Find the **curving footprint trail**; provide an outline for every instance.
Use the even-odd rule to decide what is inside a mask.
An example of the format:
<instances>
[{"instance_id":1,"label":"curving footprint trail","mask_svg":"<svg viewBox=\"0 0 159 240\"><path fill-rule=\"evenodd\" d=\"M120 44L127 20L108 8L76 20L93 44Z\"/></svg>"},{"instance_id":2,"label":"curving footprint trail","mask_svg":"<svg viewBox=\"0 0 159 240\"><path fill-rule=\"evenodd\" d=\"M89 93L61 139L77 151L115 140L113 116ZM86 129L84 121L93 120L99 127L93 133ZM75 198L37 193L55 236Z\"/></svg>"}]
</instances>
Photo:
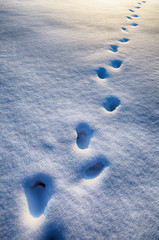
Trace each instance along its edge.
<instances>
[{"instance_id":1,"label":"curving footprint trail","mask_svg":"<svg viewBox=\"0 0 159 240\"><path fill-rule=\"evenodd\" d=\"M84 168L83 173L83 177L86 179L93 179L100 175L100 174L104 169L110 165L108 160L103 157L99 157L90 163ZM87 124L83 123L78 126L76 130L77 134L77 141L76 139L77 146L81 149L87 149L90 142L90 140L93 135L93 131ZM114 96L109 96L111 97L106 97L105 101L103 104L104 109L108 112L112 112L116 111L116 109L120 107L121 103L120 99ZM105 67L101 67L96 70L97 76L101 79L105 79L109 77L109 75ZM114 59L110 61L110 63L111 67L115 69L119 69L123 63L122 60L118 59ZM108 49L113 53L118 53L118 50L119 46L115 44L111 44ZM127 9L134 15L125 17L129 20L132 20L133 18L137 18L140 16L136 14L135 15L135 10L131 9ZM131 39L127 38L124 37L118 40L118 41L122 43L127 43ZM130 26L137 27L139 23L131 23ZM121 27L121 28L125 33L127 32L127 28L125 27ZM140 6L138 6L137 5L136 9L140 9ZM144 3L147 1L141 1ZM141 5L141 3L138 3L138 5Z\"/></svg>"}]
</instances>

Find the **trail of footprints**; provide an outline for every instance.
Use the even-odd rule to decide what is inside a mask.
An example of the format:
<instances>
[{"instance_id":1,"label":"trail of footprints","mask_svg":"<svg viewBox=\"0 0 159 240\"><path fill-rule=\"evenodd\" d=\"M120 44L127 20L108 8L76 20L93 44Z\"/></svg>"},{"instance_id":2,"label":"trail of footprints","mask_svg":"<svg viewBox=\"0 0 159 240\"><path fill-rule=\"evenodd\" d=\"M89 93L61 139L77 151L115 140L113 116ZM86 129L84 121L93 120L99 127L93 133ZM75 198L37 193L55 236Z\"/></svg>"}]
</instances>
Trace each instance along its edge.
<instances>
[{"instance_id":1,"label":"trail of footprints","mask_svg":"<svg viewBox=\"0 0 159 240\"><path fill-rule=\"evenodd\" d=\"M36 218L40 217L43 214L48 203L53 194L53 186L52 177L40 173L30 178L27 178L24 184L24 188L28 204L28 207L31 215ZM109 162L104 156L99 156L92 161L87 164L82 170L82 174L81 174L83 178L88 180L93 179L99 176L104 169L110 166ZM88 125L88 124L84 122L79 124L76 128L76 145L79 150L83 151L89 148L90 142L93 136L94 132L93 128ZM120 99L115 96L108 96L103 103L103 107L107 112L111 113L115 112L118 107L120 107L121 103ZM106 68L100 66L96 71L98 78L103 80L109 78L109 74ZM124 62L118 58L110 61L110 66L114 69L120 69ZM119 48L119 44L110 44L109 50L114 54L118 54ZM132 21L140 16L136 14L134 9L128 9L132 16L126 16L127 19ZM124 37L118 40L119 43L124 44L128 43L131 39ZM138 2L138 4L135 8L136 10L140 8L145 1L141 1L143 2ZM120 27L123 33L127 34L128 31L126 27ZM134 22L129 25L137 28L138 23ZM60 239L53 234L50 239Z\"/></svg>"}]
</instances>

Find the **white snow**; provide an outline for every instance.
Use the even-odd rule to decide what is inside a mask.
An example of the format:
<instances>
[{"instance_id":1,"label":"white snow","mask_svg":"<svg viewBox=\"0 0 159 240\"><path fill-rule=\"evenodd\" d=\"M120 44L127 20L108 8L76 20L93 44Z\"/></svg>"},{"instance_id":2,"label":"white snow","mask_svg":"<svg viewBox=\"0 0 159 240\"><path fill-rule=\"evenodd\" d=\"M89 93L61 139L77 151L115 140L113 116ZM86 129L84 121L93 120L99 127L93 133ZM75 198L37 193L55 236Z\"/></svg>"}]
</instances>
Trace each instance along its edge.
<instances>
[{"instance_id":1,"label":"white snow","mask_svg":"<svg viewBox=\"0 0 159 240\"><path fill-rule=\"evenodd\" d=\"M159 152L158 147L159 131L159 67L159 18L159 2L155 0L138 1L134 0L37 0L0 0L0 53L1 61L0 70L1 136L0 149L1 153L0 208L0 240L47 240L52 239L63 240L159 240Z\"/></svg>"}]
</instances>

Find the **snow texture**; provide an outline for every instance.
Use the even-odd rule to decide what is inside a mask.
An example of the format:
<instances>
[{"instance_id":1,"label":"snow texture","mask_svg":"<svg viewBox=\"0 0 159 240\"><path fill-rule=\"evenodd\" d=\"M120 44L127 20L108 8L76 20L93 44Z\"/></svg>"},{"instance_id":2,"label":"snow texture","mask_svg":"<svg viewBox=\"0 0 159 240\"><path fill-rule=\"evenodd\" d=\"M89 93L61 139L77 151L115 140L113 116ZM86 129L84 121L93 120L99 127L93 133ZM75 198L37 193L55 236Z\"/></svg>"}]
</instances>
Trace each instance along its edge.
<instances>
[{"instance_id":1,"label":"snow texture","mask_svg":"<svg viewBox=\"0 0 159 240\"><path fill-rule=\"evenodd\" d=\"M0 240L7 240L118 240L159 240L159 148L158 144L159 134L159 70L158 66L159 58L159 24L158 19L159 0L138 1L132 0L19 0L0 0L0 56L1 60L0 72L1 136L0 149L1 153L0 170Z\"/></svg>"}]
</instances>

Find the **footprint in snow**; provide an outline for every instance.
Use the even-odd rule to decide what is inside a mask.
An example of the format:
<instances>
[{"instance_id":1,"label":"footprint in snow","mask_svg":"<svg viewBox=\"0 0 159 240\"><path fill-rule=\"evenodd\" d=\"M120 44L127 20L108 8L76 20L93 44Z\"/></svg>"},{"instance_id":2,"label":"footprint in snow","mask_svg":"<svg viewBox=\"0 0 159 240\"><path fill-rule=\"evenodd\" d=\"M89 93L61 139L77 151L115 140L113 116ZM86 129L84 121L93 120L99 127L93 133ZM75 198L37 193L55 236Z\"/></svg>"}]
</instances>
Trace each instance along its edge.
<instances>
[{"instance_id":1,"label":"footprint in snow","mask_svg":"<svg viewBox=\"0 0 159 240\"><path fill-rule=\"evenodd\" d=\"M109 75L108 74L106 69L102 67L101 67L97 70L97 74L100 79L104 79L108 78Z\"/></svg>"},{"instance_id":2,"label":"footprint in snow","mask_svg":"<svg viewBox=\"0 0 159 240\"><path fill-rule=\"evenodd\" d=\"M132 20L132 17L128 16L125 17L129 20Z\"/></svg>"},{"instance_id":3,"label":"footprint in snow","mask_svg":"<svg viewBox=\"0 0 159 240\"><path fill-rule=\"evenodd\" d=\"M137 5L136 9L140 9L139 5L138 7Z\"/></svg>"},{"instance_id":4,"label":"footprint in snow","mask_svg":"<svg viewBox=\"0 0 159 240\"><path fill-rule=\"evenodd\" d=\"M131 16L137 18L139 17L137 14L135 14L133 15Z\"/></svg>"},{"instance_id":5,"label":"footprint in snow","mask_svg":"<svg viewBox=\"0 0 159 240\"><path fill-rule=\"evenodd\" d=\"M139 25L136 23L132 23L131 26L137 27Z\"/></svg>"},{"instance_id":6,"label":"footprint in snow","mask_svg":"<svg viewBox=\"0 0 159 240\"><path fill-rule=\"evenodd\" d=\"M144 3L146 3L146 1L141 1Z\"/></svg>"},{"instance_id":7,"label":"footprint in snow","mask_svg":"<svg viewBox=\"0 0 159 240\"><path fill-rule=\"evenodd\" d=\"M122 30L126 32L127 30L127 28L123 27L121 27Z\"/></svg>"},{"instance_id":8,"label":"footprint in snow","mask_svg":"<svg viewBox=\"0 0 159 240\"><path fill-rule=\"evenodd\" d=\"M113 96L106 98L105 103L104 101L103 107L109 112L113 112L116 108L120 106L121 102L120 101L117 97Z\"/></svg>"},{"instance_id":9,"label":"footprint in snow","mask_svg":"<svg viewBox=\"0 0 159 240\"><path fill-rule=\"evenodd\" d=\"M129 10L130 12L134 12L134 10L130 9Z\"/></svg>"},{"instance_id":10,"label":"footprint in snow","mask_svg":"<svg viewBox=\"0 0 159 240\"><path fill-rule=\"evenodd\" d=\"M43 230L43 233L42 238L41 236L39 240L62 240L66 239L64 237L64 226L59 225L55 225L55 223L49 223L51 224L47 224Z\"/></svg>"},{"instance_id":11,"label":"footprint in snow","mask_svg":"<svg viewBox=\"0 0 159 240\"><path fill-rule=\"evenodd\" d=\"M53 186L51 177L48 176L44 174L39 173L30 178L26 179L25 183L24 184L24 188L28 204L28 207L31 215L36 218L40 217L43 214L48 202L50 199L53 193Z\"/></svg>"},{"instance_id":12,"label":"footprint in snow","mask_svg":"<svg viewBox=\"0 0 159 240\"><path fill-rule=\"evenodd\" d=\"M112 60L111 62L111 66L114 68L120 68L122 64L122 62L123 61L119 60L115 59L117 60Z\"/></svg>"},{"instance_id":13,"label":"footprint in snow","mask_svg":"<svg viewBox=\"0 0 159 240\"><path fill-rule=\"evenodd\" d=\"M90 163L88 164L87 165L82 171L83 171L83 177L88 180L91 179L93 179L97 177L101 174L104 169L110 165L109 161L105 158L103 157L99 157L97 158Z\"/></svg>"},{"instance_id":14,"label":"footprint in snow","mask_svg":"<svg viewBox=\"0 0 159 240\"><path fill-rule=\"evenodd\" d=\"M127 38L123 38L119 40L120 42L125 43L129 41L129 39Z\"/></svg>"},{"instance_id":15,"label":"footprint in snow","mask_svg":"<svg viewBox=\"0 0 159 240\"><path fill-rule=\"evenodd\" d=\"M77 126L76 130L77 136L76 143L78 147L79 148L83 150L84 149L88 148L90 141L91 137L92 138L94 131L95 130L91 129L87 123L81 123Z\"/></svg>"},{"instance_id":16,"label":"footprint in snow","mask_svg":"<svg viewBox=\"0 0 159 240\"><path fill-rule=\"evenodd\" d=\"M108 50L111 50L113 52L118 52L118 45L110 45L110 49Z\"/></svg>"}]
</instances>

